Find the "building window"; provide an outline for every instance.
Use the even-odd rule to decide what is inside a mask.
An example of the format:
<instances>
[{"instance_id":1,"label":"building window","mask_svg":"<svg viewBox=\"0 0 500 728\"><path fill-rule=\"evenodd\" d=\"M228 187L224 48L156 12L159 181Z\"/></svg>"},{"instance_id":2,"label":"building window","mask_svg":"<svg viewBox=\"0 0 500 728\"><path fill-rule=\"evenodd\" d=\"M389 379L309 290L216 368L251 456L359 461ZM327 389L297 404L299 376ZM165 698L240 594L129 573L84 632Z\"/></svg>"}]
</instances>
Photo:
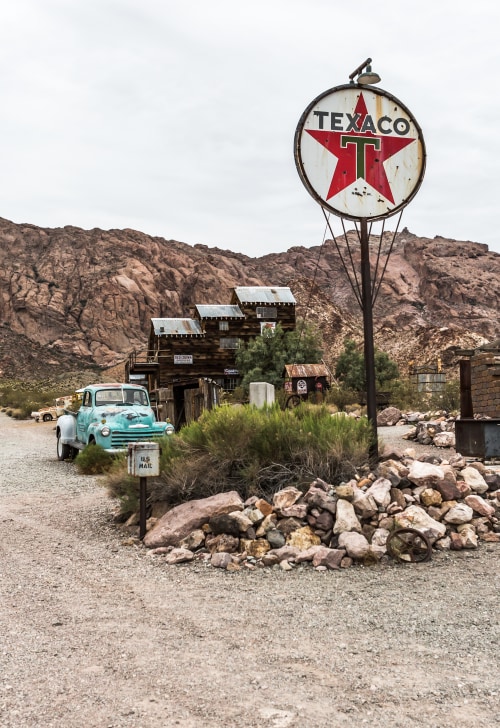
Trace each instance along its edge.
<instances>
[{"instance_id":1,"label":"building window","mask_svg":"<svg viewBox=\"0 0 500 728\"><path fill-rule=\"evenodd\" d=\"M228 331L229 329L229 322L227 321L219 321L219 330L222 331Z\"/></svg>"},{"instance_id":2,"label":"building window","mask_svg":"<svg viewBox=\"0 0 500 728\"><path fill-rule=\"evenodd\" d=\"M262 319L277 319L277 307L256 307L256 314L257 318Z\"/></svg>"},{"instance_id":3,"label":"building window","mask_svg":"<svg viewBox=\"0 0 500 728\"><path fill-rule=\"evenodd\" d=\"M239 349L239 339L236 337L225 337L220 339L220 349Z\"/></svg>"}]
</instances>

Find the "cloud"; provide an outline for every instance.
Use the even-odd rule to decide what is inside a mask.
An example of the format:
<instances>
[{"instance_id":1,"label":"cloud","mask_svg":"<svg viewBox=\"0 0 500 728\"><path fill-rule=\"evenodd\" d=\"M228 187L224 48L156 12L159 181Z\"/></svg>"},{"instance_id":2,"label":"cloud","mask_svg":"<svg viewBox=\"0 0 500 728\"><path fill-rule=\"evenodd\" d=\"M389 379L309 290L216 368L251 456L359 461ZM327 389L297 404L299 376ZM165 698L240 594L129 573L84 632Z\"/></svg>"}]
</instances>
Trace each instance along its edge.
<instances>
[{"instance_id":1,"label":"cloud","mask_svg":"<svg viewBox=\"0 0 500 728\"><path fill-rule=\"evenodd\" d=\"M299 118L310 101L326 89L347 82L349 73L370 54L386 88L411 109L424 132L428 164L422 187L404 213L402 223L417 235L477 240L500 252L495 222L499 182L495 167L500 145L495 129L500 104L488 74L499 65L498 34L500 7L487 0L476 0L473 11L480 22L472 23L470 11L446 0L423 0L412 9L383 0L374 5L363 0L352 6L318 0L269 0L243 4L221 0L181 2L167 0L19 0L0 9L0 56L5 72L0 80L3 107L0 158L2 162L0 215L15 221L53 227L69 224L90 228L135 227L148 233L191 243L204 243L255 255L320 244L324 233L324 216L299 181L293 158L293 138Z\"/></svg>"}]
</instances>

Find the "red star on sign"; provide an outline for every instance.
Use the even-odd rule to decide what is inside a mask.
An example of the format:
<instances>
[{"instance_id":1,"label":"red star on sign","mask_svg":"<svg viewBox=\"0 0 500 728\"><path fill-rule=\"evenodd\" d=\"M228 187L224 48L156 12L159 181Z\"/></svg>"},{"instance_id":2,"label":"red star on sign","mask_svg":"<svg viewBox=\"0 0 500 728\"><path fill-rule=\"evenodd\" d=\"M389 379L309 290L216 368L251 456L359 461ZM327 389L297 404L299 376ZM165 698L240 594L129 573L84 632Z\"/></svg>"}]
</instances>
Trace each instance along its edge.
<instances>
[{"instance_id":1,"label":"red star on sign","mask_svg":"<svg viewBox=\"0 0 500 728\"><path fill-rule=\"evenodd\" d=\"M364 133L351 131L347 132L338 131L306 130L310 135L330 152L338 158L337 164L331 182L326 199L332 198L358 179L363 179L394 205L394 200L389 181L386 174L383 163L415 140L411 138L406 138L383 135L377 135L370 131ZM361 93L353 113L359 116L356 126L361 129L367 113L366 103Z\"/></svg>"}]
</instances>

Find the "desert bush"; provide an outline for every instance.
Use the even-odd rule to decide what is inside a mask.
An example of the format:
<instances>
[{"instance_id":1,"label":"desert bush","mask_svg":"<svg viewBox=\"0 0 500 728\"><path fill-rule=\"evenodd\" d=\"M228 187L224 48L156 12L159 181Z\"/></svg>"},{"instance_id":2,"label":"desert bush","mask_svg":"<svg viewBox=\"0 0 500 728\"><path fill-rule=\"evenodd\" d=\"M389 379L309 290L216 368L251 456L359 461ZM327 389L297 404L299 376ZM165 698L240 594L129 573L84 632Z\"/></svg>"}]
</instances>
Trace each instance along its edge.
<instances>
[{"instance_id":1,"label":"desert bush","mask_svg":"<svg viewBox=\"0 0 500 728\"><path fill-rule=\"evenodd\" d=\"M404 411L415 410L424 412L430 409L442 409L452 412L458 412L460 408L460 384L458 380L453 380L446 383L444 389L440 392L431 393L419 391L413 382L409 380L397 380L390 388L390 404Z\"/></svg>"},{"instance_id":2,"label":"desert bush","mask_svg":"<svg viewBox=\"0 0 500 728\"><path fill-rule=\"evenodd\" d=\"M183 428L176 435L162 439L160 460L161 478L149 479L148 488L150 501L163 500L172 505L192 499L205 497L230 490L237 490L244 500L250 496L271 497L278 489L291 484L304 490L316 476L333 483L352 476L356 468L366 462L371 430L365 417L359 420L341 415L332 416L327 407L304 404L292 410L282 410L277 406L261 409L249 406L221 407L205 412L199 420ZM130 483L126 477L122 486L116 472L112 477L111 495L119 498L122 503L129 502Z\"/></svg>"},{"instance_id":3,"label":"desert bush","mask_svg":"<svg viewBox=\"0 0 500 728\"><path fill-rule=\"evenodd\" d=\"M0 385L0 405L4 408L8 408L16 413L11 415L17 419L29 419L32 411L38 410L42 408L54 405L55 399L62 396L66 395L67 391L45 386L40 387L34 386L29 387L25 383L19 382Z\"/></svg>"},{"instance_id":4,"label":"desert bush","mask_svg":"<svg viewBox=\"0 0 500 728\"><path fill-rule=\"evenodd\" d=\"M139 510L139 479L128 475L126 458L120 456L115 458L110 468L106 471L105 478L105 483L109 497L118 499L120 506L120 513L125 514L131 514Z\"/></svg>"},{"instance_id":5,"label":"desert bush","mask_svg":"<svg viewBox=\"0 0 500 728\"><path fill-rule=\"evenodd\" d=\"M80 473L85 474L102 474L108 472L112 468L114 460L114 456L99 445L95 444L91 444L86 446L83 450L79 452L75 460L75 463Z\"/></svg>"},{"instance_id":6,"label":"desert bush","mask_svg":"<svg viewBox=\"0 0 500 728\"><path fill-rule=\"evenodd\" d=\"M360 395L357 391L340 386L334 386L326 393L326 402L333 404L341 411L346 411L346 409L349 405L353 405L359 403Z\"/></svg>"},{"instance_id":7,"label":"desert bush","mask_svg":"<svg viewBox=\"0 0 500 728\"><path fill-rule=\"evenodd\" d=\"M458 413L460 409L460 383L457 379L446 383L443 391L439 393L434 393L430 399L430 409L443 409L449 412Z\"/></svg>"}]
</instances>

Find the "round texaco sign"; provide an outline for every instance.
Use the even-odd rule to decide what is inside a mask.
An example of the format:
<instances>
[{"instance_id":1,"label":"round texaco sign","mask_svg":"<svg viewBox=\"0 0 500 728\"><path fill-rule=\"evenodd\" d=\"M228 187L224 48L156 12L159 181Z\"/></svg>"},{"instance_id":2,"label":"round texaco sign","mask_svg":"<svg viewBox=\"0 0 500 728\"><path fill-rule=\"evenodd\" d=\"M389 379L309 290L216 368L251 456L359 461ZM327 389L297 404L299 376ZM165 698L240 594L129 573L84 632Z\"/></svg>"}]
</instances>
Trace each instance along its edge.
<instances>
[{"instance_id":1,"label":"round texaco sign","mask_svg":"<svg viewBox=\"0 0 500 728\"><path fill-rule=\"evenodd\" d=\"M298 124L295 136L295 158L298 172L307 190L321 206L337 215L350 219L379 219L393 215L406 205L418 191L425 171L425 146L421 130L409 110L398 100L386 92L370 87L349 84L331 89L319 96L307 107Z\"/></svg>"}]
</instances>

